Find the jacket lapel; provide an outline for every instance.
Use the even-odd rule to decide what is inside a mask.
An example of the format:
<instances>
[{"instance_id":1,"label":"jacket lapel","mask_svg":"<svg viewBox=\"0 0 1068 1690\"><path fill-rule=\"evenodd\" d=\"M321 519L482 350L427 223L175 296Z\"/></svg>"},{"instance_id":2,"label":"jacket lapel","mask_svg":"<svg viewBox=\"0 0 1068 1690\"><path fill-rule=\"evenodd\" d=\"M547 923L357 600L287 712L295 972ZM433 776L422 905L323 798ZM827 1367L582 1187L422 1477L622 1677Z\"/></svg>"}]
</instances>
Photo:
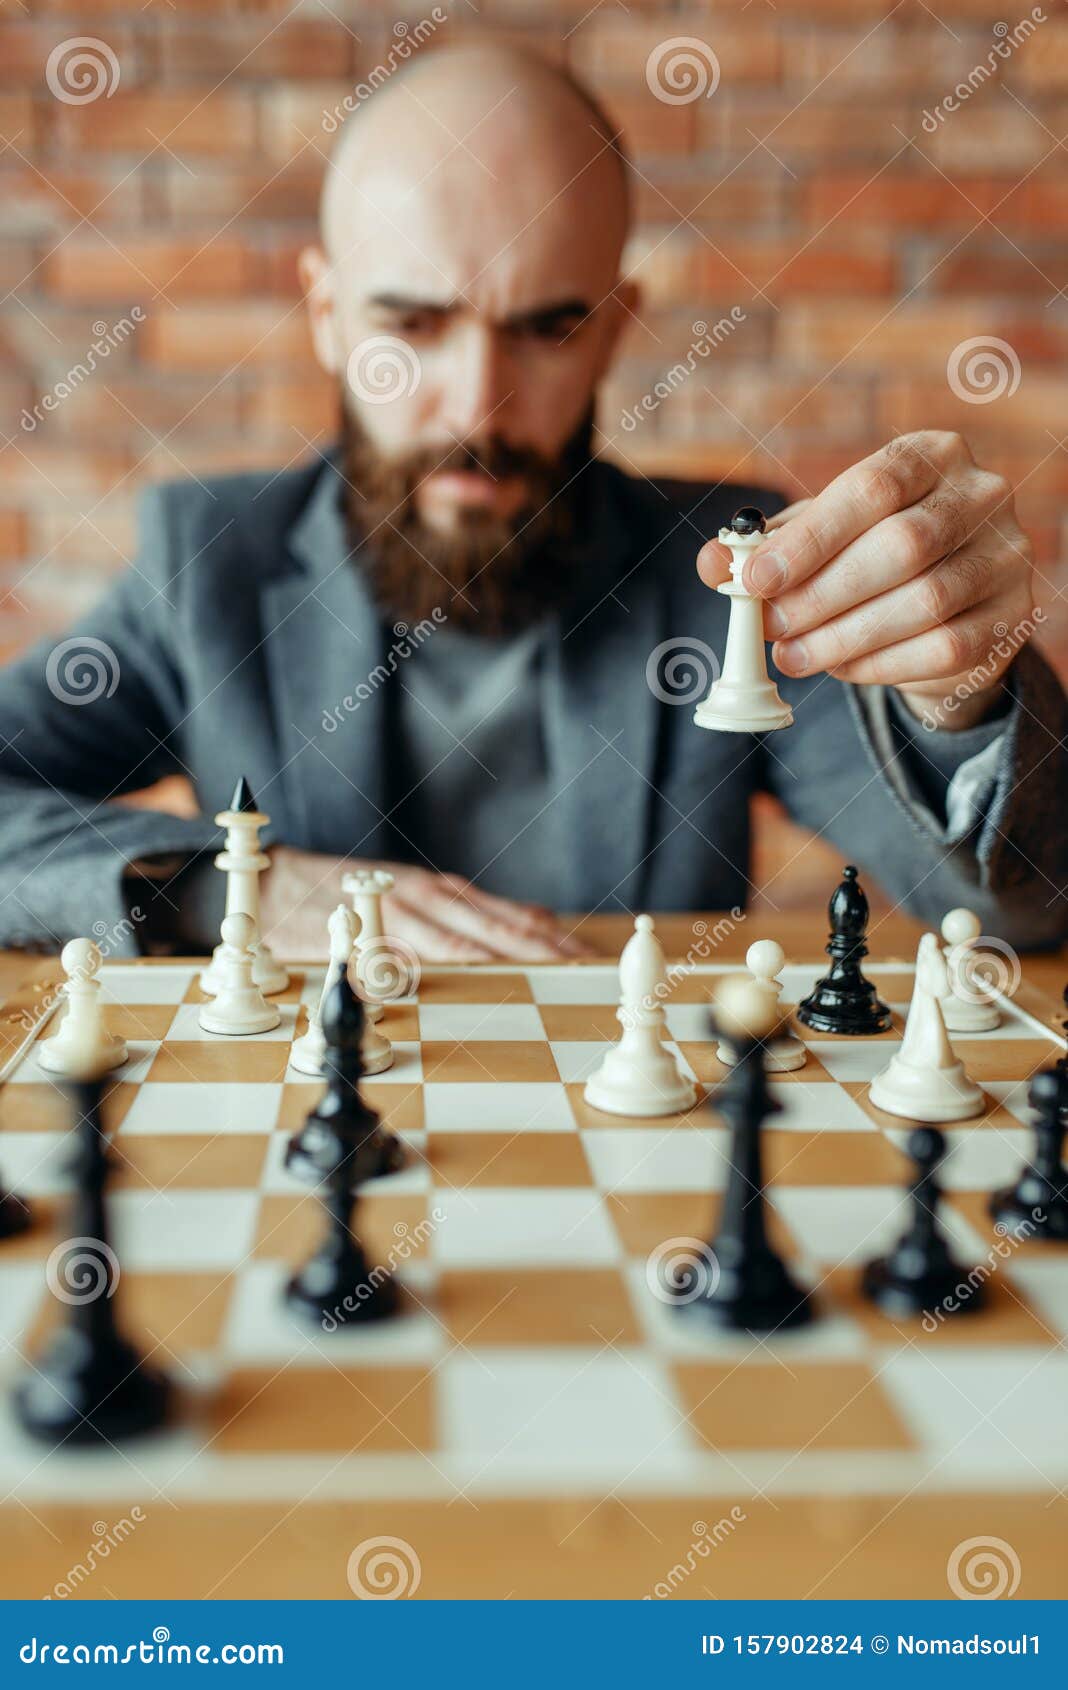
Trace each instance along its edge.
<instances>
[{"instance_id":1,"label":"jacket lapel","mask_svg":"<svg viewBox=\"0 0 1068 1690\"><path fill-rule=\"evenodd\" d=\"M333 461L326 459L308 502L288 536L288 554L281 570L263 586L264 639L282 765L278 776L304 847L319 852L375 857L385 852L387 833L383 817L385 729L382 678L383 638L378 617L346 542L345 529L338 502L339 476Z\"/></svg>"}]
</instances>

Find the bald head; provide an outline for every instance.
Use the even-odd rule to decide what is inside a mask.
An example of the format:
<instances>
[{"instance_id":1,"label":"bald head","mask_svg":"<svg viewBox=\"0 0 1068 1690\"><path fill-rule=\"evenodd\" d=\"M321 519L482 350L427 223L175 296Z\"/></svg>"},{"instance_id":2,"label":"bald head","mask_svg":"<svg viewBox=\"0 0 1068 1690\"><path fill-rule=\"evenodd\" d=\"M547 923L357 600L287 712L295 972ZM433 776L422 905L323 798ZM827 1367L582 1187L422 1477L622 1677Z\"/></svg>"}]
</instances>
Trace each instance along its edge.
<instances>
[{"instance_id":1,"label":"bald head","mask_svg":"<svg viewBox=\"0 0 1068 1690\"><path fill-rule=\"evenodd\" d=\"M596 237L610 244L617 265L628 222L626 164L616 133L601 108L569 74L520 49L483 42L429 51L395 73L353 111L343 126L328 167L322 194L321 223L323 244L333 263L342 263L370 237L375 208L402 223L425 203L423 185L453 201L469 192L472 212L495 196L504 205L518 192L524 212L539 219L562 199L562 215L584 216L596 210ZM382 203L382 189L394 198L390 208Z\"/></svg>"}]
</instances>

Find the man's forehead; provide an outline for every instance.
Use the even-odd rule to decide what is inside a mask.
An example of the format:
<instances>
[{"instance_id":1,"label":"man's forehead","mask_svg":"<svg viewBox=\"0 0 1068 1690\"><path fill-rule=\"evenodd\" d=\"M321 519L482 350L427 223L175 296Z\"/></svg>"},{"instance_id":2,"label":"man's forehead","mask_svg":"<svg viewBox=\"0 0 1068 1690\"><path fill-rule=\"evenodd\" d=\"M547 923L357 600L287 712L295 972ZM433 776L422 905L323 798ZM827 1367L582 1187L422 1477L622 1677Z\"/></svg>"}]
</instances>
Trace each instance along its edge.
<instances>
[{"instance_id":1,"label":"man's forehead","mask_svg":"<svg viewBox=\"0 0 1068 1690\"><path fill-rule=\"evenodd\" d=\"M388 293L444 303L466 300L475 310L495 310L503 300L510 310L540 307L552 295L605 292L613 285L617 264L616 238L593 195L565 189L553 195L531 190L531 184L476 176L471 161L451 169L451 159L430 177L419 178L397 161L349 184L348 213L340 227L342 251L334 254L348 292L364 299Z\"/></svg>"}]
</instances>

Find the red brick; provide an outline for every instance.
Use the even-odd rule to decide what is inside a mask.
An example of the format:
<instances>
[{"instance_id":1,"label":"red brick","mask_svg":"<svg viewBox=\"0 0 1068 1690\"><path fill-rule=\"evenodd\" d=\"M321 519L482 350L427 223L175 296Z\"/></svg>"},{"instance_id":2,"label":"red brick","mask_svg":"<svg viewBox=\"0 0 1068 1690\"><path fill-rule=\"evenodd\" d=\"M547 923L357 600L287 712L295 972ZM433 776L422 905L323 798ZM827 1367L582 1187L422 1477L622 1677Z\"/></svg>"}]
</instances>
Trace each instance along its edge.
<instances>
[{"instance_id":1,"label":"red brick","mask_svg":"<svg viewBox=\"0 0 1068 1690\"><path fill-rule=\"evenodd\" d=\"M944 171L963 174L976 171L997 172L1010 177L1022 174L1045 157L1055 143L1048 132L1030 114L1008 101L1004 95L985 93L974 98L969 105L947 115L932 134L924 133L918 142L921 151Z\"/></svg>"},{"instance_id":2,"label":"red brick","mask_svg":"<svg viewBox=\"0 0 1068 1690\"><path fill-rule=\"evenodd\" d=\"M686 105L674 107L652 100L644 88L639 91L611 87L601 91L601 102L611 122L621 129L630 155L643 161L648 156L684 154L692 152L696 131L696 119L692 106Z\"/></svg>"},{"instance_id":3,"label":"red brick","mask_svg":"<svg viewBox=\"0 0 1068 1690\"><path fill-rule=\"evenodd\" d=\"M971 337L995 335L1009 342L1023 358L1021 326L1010 314L979 301L933 302L910 300L890 309L882 303L785 304L778 319L780 352L788 359L811 369L828 364L854 370L870 369L892 375L899 371L944 371L952 350ZM1047 356L1059 333L1062 341L1068 332L1053 326L1044 333L1043 346Z\"/></svg>"},{"instance_id":4,"label":"red brick","mask_svg":"<svg viewBox=\"0 0 1068 1690\"><path fill-rule=\"evenodd\" d=\"M42 500L50 505L57 499L66 506L82 501L85 494L101 495L117 484L133 466L136 461L131 453L83 440L77 446L52 444L42 439L39 431L32 439L29 447L20 442L22 450L6 449L0 454L0 485L10 495L22 495L28 503Z\"/></svg>"},{"instance_id":5,"label":"red brick","mask_svg":"<svg viewBox=\"0 0 1068 1690\"><path fill-rule=\"evenodd\" d=\"M161 207L164 215L186 229L204 227L214 231L225 223L240 227L251 222L273 227L280 223L300 223L310 230L316 226L324 166L321 157L309 148L306 165L294 164L280 168L277 164L213 165L211 171L192 176L179 165L165 162L161 171Z\"/></svg>"},{"instance_id":6,"label":"red brick","mask_svg":"<svg viewBox=\"0 0 1068 1690\"><path fill-rule=\"evenodd\" d=\"M1038 26L1035 34L1017 48L1005 72L1007 82L1023 90L1046 91L1068 91L1068 20L1056 19L1047 13L1048 21Z\"/></svg>"},{"instance_id":7,"label":"red brick","mask_svg":"<svg viewBox=\"0 0 1068 1690\"><path fill-rule=\"evenodd\" d=\"M143 221L144 208L141 176L100 163L95 169L48 162L47 168L34 168L31 163L21 164L11 152L0 157L0 200L4 207L5 226L11 230L59 232L89 217L96 228L111 230L118 226Z\"/></svg>"},{"instance_id":8,"label":"red brick","mask_svg":"<svg viewBox=\"0 0 1068 1690\"><path fill-rule=\"evenodd\" d=\"M112 495L95 506L90 513L68 510L58 511L47 509L35 512L32 523L32 556L47 561L38 567L57 571L64 565L82 565L88 563L105 573L115 573L135 562L138 540L135 510L134 482L132 477Z\"/></svg>"},{"instance_id":9,"label":"red brick","mask_svg":"<svg viewBox=\"0 0 1068 1690\"><path fill-rule=\"evenodd\" d=\"M725 18L698 12L667 15L659 12L654 19L637 21L598 8L571 38L571 66L602 90L614 82L645 82L649 57L675 38L691 38L705 44L719 65L719 86L774 80L779 73L783 55L782 31L773 24L746 20L735 14L727 25ZM686 79L677 90L672 79L659 78L660 84L673 92L686 92L691 85ZM715 100L716 92L699 98ZM671 59L666 55L662 62L669 65ZM681 105L672 109L685 110L689 107Z\"/></svg>"},{"instance_id":10,"label":"red brick","mask_svg":"<svg viewBox=\"0 0 1068 1690\"><path fill-rule=\"evenodd\" d=\"M714 148L716 157L729 150L731 159L743 157L777 170L776 158L791 163L799 159L822 163L829 159L888 159L902 146L902 135L916 126L913 110L904 98L876 94L851 104L847 114L839 103L800 102L790 93L733 87L710 101L700 103L697 110L698 146Z\"/></svg>"},{"instance_id":11,"label":"red brick","mask_svg":"<svg viewBox=\"0 0 1068 1690\"><path fill-rule=\"evenodd\" d=\"M251 149L255 143L254 111L248 99L236 92L214 92L197 89L123 93L121 89L111 98L80 107L64 107L55 115L54 124L60 146L78 151L131 153L139 159L168 157L166 149L179 158L227 156Z\"/></svg>"},{"instance_id":12,"label":"red brick","mask_svg":"<svg viewBox=\"0 0 1068 1690\"><path fill-rule=\"evenodd\" d=\"M1061 178L1032 174L1017 186L985 177L965 177L954 181L925 172L873 177L869 171L819 174L806 184L800 201L805 218L820 225L832 217L844 215L852 222L873 223L898 229L918 228L939 230L971 228L985 216L995 216L999 227L1049 230L1068 228L1068 197Z\"/></svg>"},{"instance_id":13,"label":"red brick","mask_svg":"<svg viewBox=\"0 0 1068 1690\"><path fill-rule=\"evenodd\" d=\"M36 134L34 102L27 93L0 92L0 150L5 142L16 146L24 154L32 151Z\"/></svg>"},{"instance_id":14,"label":"red brick","mask_svg":"<svg viewBox=\"0 0 1068 1690\"><path fill-rule=\"evenodd\" d=\"M216 238L192 239L165 235L124 238L121 245L78 236L65 240L45 263L41 280L47 291L65 300L89 303L139 299L147 310L161 295L166 299L240 296L248 291L254 274L255 258L243 241L224 234Z\"/></svg>"},{"instance_id":15,"label":"red brick","mask_svg":"<svg viewBox=\"0 0 1068 1690\"><path fill-rule=\"evenodd\" d=\"M221 305L213 308L194 305L154 312L141 330L138 351L145 364L164 369L215 370L222 374L244 367L307 365L313 356L303 308L251 300L236 306Z\"/></svg>"},{"instance_id":16,"label":"red brick","mask_svg":"<svg viewBox=\"0 0 1068 1690\"><path fill-rule=\"evenodd\" d=\"M1068 288L1068 255L1062 243L1050 244L1029 240L1025 246L1011 245L994 233L964 243L941 263L930 279L929 286L943 294L1004 295L1026 296L1045 303L1059 290Z\"/></svg>"},{"instance_id":17,"label":"red brick","mask_svg":"<svg viewBox=\"0 0 1068 1690\"><path fill-rule=\"evenodd\" d=\"M25 555L28 541L28 527L25 515L21 510L6 508L0 510L0 558L5 560L18 559Z\"/></svg>"},{"instance_id":18,"label":"red brick","mask_svg":"<svg viewBox=\"0 0 1068 1690\"><path fill-rule=\"evenodd\" d=\"M877 410L887 434L927 427L954 429L973 442L983 441L983 461L992 457L996 468L1008 438L1021 443L1030 439L1036 447L1046 443L1037 456L1044 456L1067 431L1064 410L1064 382L1025 363L1019 387L1011 397L1007 393L987 404L975 404L957 397L945 383L896 380L879 385ZM973 449L980 458L979 448L973 443Z\"/></svg>"},{"instance_id":19,"label":"red brick","mask_svg":"<svg viewBox=\"0 0 1068 1690\"><path fill-rule=\"evenodd\" d=\"M235 432L239 426L239 394L234 383L222 383L204 400L212 383L202 375L182 377L172 375L162 384L155 375L135 368L108 369L102 380L87 383L72 400L49 418L50 439L65 434L75 442L86 439L90 430L139 454L154 440L163 439L179 453L190 443Z\"/></svg>"},{"instance_id":20,"label":"red brick","mask_svg":"<svg viewBox=\"0 0 1068 1690\"><path fill-rule=\"evenodd\" d=\"M180 14L164 15L159 26L159 53L164 74L169 80L268 79L302 80L335 76L352 70L357 49L353 36L343 24L326 16L318 18L293 18L270 30L256 17L213 19L191 25Z\"/></svg>"},{"instance_id":21,"label":"red brick","mask_svg":"<svg viewBox=\"0 0 1068 1690\"><path fill-rule=\"evenodd\" d=\"M243 406L243 423L253 434L263 438L282 439L294 449L300 436L310 439L336 435L338 420L338 394L336 385L315 367L302 378L288 380L270 375L253 384Z\"/></svg>"},{"instance_id":22,"label":"red brick","mask_svg":"<svg viewBox=\"0 0 1068 1690\"><path fill-rule=\"evenodd\" d=\"M755 177L751 169L733 173L693 161L655 160L633 184L635 213L639 223L650 229L660 224L672 226L686 218L707 229L735 230L782 222L784 198L780 182L765 173Z\"/></svg>"},{"instance_id":23,"label":"red brick","mask_svg":"<svg viewBox=\"0 0 1068 1690\"><path fill-rule=\"evenodd\" d=\"M705 245L696 253L697 286L702 298L708 292L719 298L736 295L740 287L765 293L773 300L808 294L833 294L849 297L860 295L890 295L895 283L895 261L889 252L851 250L822 240L809 243L800 238L794 241L716 240L714 246Z\"/></svg>"}]
</instances>

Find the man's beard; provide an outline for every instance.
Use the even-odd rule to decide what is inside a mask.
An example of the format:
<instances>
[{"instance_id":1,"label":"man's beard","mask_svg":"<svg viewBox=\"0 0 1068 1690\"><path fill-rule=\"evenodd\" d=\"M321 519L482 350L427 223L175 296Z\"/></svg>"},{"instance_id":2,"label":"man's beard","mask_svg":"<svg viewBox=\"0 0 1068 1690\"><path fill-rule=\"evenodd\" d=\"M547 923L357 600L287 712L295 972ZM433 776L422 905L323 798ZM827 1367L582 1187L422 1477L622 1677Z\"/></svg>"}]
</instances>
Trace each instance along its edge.
<instances>
[{"instance_id":1,"label":"man's beard","mask_svg":"<svg viewBox=\"0 0 1068 1690\"><path fill-rule=\"evenodd\" d=\"M396 458L383 456L373 445L343 400L341 424L343 503L348 542L383 614L417 623L439 609L453 626L493 637L515 633L564 605L579 583L576 550L582 536L593 425L593 407L554 459L494 438L480 446L457 445L447 450L420 448ZM445 471L479 469L495 478L520 474L528 491L522 508L507 520L479 508L465 512L455 532L444 534L424 523L414 494L422 479L438 469Z\"/></svg>"}]
</instances>

